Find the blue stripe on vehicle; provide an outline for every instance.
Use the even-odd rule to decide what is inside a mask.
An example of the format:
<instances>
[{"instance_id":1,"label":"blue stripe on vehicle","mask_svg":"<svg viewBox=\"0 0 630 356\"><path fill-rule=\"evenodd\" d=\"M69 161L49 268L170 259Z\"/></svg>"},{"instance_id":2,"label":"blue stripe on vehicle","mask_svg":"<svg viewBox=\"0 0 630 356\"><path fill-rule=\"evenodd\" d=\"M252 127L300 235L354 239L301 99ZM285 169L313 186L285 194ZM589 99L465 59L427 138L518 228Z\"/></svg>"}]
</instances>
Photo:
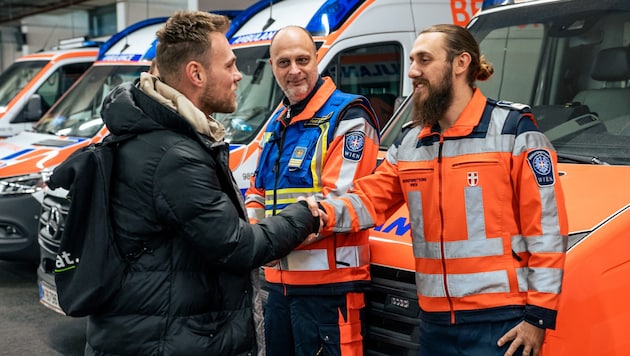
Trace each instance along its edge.
<instances>
[{"instance_id":1,"label":"blue stripe on vehicle","mask_svg":"<svg viewBox=\"0 0 630 356\"><path fill-rule=\"evenodd\" d=\"M13 159L20 156L30 152L34 150L34 148L27 148L13 153L4 157L0 158L0 160L8 160Z\"/></svg>"}]
</instances>

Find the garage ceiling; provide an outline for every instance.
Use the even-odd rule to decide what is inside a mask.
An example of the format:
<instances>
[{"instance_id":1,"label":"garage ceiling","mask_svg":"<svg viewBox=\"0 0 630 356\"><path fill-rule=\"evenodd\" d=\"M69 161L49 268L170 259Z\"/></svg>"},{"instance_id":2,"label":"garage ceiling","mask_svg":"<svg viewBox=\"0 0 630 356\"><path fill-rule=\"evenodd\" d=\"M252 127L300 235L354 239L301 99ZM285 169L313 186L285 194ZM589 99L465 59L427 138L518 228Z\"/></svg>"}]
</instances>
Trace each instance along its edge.
<instances>
[{"instance_id":1,"label":"garage ceiling","mask_svg":"<svg viewBox=\"0 0 630 356\"><path fill-rule=\"evenodd\" d=\"M64 12L64 11L90 8L93 6L85 6L88 0L0 0L0 25L17 24L20 19L28 16L59 11Z\"/></svg>"}]
</instances>

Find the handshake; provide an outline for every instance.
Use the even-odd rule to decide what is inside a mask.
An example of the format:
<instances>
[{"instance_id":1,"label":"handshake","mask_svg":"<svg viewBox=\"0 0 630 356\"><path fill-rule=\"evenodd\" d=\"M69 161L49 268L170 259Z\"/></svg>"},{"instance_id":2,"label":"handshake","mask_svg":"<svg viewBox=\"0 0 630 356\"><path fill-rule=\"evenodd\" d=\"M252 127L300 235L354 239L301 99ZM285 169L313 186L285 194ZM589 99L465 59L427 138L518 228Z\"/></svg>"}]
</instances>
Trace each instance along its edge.
<instances>
[{"instance_id":1,"label":"handshake","mask_svg":"<svg viewBox=\"0 0 630 356\"><path fill-rule=\"evenodd\" d=\"M321 232L327 223L328 217L325 211L319 207L319 205L315 199L316 198L312 197L298 197L296 201L305 201L314 217L319 217L320 221L319 227L319 231L317 233L313 233L307 236L307 237L302 243L302 245L308 245L315 242L319 241L322 237Z\"/></svg>"},{"instance_id":2,"label":"handshake","mask_svg":"<svg viewBox=\"0 0 630 356\"><path fill-rule=\"evenodd\" d=\"M316 198L312 197L298 197L296 202L300 202L304 201L314 217L319 217L319 228L317 233L312 233L307 236L300 246L305 246L316 242L322 239L321 231L325 226L327 222L328 218L326 212L322 209L320 209L319 205L315 199ZM266 267L272 267L278 264L279 260L276 259L265 264Z\"/></svg>"}]
</instances>

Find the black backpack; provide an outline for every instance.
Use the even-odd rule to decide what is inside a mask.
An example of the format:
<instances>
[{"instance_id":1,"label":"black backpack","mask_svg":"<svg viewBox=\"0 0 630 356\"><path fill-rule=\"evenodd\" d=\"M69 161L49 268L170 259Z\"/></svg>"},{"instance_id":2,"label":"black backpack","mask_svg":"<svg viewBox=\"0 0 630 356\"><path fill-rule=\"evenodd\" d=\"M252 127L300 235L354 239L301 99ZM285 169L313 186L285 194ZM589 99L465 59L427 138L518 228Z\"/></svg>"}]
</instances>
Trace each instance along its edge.
<instances>
[{"instance_id":1,"label":"black backpack","mask_svg":"<svg viewBox=\"0 0 630 356\"><path fill-rule=\"evenodd\" d=\"M124 258L116 245L110 220L109 206L110 182L116 147L122 142L136 136L132 135L117 136L109 135L101 143L91 144L75 152L55 168L47 184L52 189L63 188L69 191L68 197L70 204L61 237L55 265L54 274L59 303L63 311L70 316L80 317L96 313L110 300L120 287L128 261Z\"/></svg>"}]
</instances>

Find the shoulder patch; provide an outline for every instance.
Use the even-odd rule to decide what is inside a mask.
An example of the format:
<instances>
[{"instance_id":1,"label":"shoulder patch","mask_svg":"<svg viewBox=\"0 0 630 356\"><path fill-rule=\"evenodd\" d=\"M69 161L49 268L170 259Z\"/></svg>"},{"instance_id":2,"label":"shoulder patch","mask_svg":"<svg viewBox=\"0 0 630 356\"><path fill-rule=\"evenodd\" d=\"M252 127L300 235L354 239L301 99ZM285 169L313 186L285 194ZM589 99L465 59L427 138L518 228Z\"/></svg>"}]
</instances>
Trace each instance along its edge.
<instances>
[{"instance_id":1,"label":"shoulder patch","mask_svg":"<svg viewBox=\"0 0 630 356\"><path fill-rule=\"evenodd\" d=\"M527 154L527 159L531 169L536 179L537 183L540 187L554 185L555 181L555 176L553 170L553 166L551 156L547 150L543 149L537 149L532 151Z\"/></svg>"},{"instance_id":2,"label":"shoulder patch","mask_svg":"<svg viewBox=\"0 0 630 356\"><path fill-rule=\"evenodd\" d=\"M365 144L365 133L358 131L352 131L344 134L344 147L343 151L344 159L355 161L359 161L361 159L363 151Z\"/></svg>"},{"instance_id":3,"label":"shoulder patch","mask_svg":"<svg viewBox=\"0 0 630 356\"><path fill-rule=\"evenodd\" d=\"M505 107L521 111L525 109L530 109L530 107L529 106L524 104L507 101L497 101L496 104L498 106Z\"/></svg>"}]
</instances>

